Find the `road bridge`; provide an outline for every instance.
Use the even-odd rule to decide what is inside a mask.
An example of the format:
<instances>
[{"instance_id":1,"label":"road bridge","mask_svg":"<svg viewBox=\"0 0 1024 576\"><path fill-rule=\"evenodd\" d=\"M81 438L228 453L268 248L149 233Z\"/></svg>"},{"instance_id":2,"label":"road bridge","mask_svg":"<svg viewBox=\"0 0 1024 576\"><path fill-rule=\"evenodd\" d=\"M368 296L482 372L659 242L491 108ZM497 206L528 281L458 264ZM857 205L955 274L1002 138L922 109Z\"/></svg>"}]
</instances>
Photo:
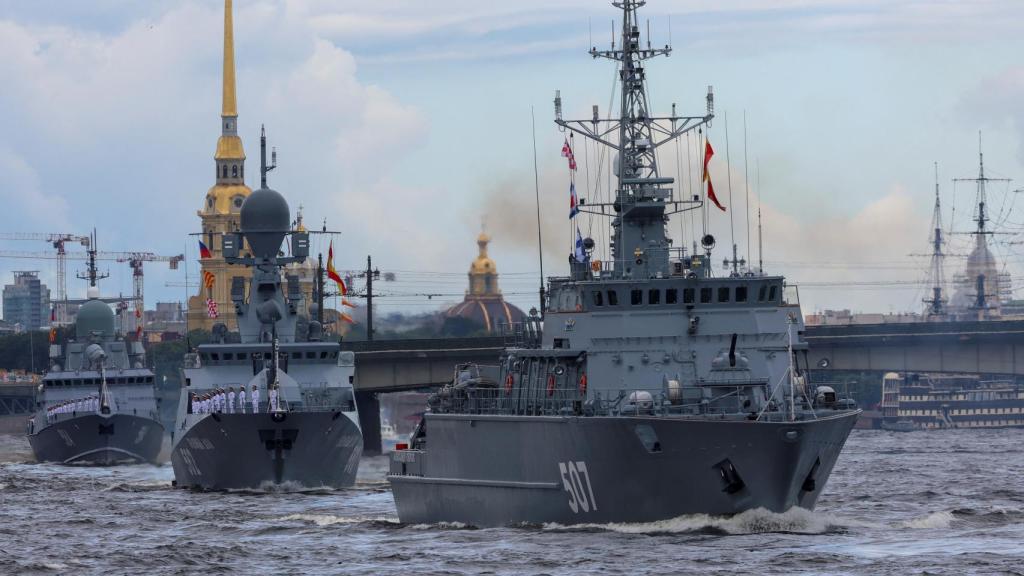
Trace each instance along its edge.
<instances>
[{"instance_id":1,"label":"road bridge","mask_svg":"<svg viewBox=\"0 0 1024 576\"><path fill-rule=\"evenodd\" d=\"M808 326L804 334L810 348L808 356L812 368L834 370L951 373L973 373L997 376L1024 376L1024 321L1018 320L999 321L966 321Z\"/></svg>"}]
</instances>

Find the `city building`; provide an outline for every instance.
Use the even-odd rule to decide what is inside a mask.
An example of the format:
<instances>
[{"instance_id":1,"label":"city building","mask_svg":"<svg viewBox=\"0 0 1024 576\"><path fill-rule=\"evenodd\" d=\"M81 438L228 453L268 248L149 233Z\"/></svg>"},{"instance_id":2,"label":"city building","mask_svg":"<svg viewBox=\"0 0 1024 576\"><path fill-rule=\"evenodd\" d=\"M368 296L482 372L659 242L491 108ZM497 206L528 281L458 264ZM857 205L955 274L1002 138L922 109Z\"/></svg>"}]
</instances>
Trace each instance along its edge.
<instances>
[{"instance_id":1,"label":"city building","mask_svg":"<svg viewBox=\"0 0 1024 576\"><path fill-rule=\"evenodd\" d=\"M37 271L16 271L14 275L14 283L4 286L2 299L3 317L8 324L20 325L22 330L34 330L47 327L50 321L50 290L39 280Z\"/></svg>"}]
</instances>

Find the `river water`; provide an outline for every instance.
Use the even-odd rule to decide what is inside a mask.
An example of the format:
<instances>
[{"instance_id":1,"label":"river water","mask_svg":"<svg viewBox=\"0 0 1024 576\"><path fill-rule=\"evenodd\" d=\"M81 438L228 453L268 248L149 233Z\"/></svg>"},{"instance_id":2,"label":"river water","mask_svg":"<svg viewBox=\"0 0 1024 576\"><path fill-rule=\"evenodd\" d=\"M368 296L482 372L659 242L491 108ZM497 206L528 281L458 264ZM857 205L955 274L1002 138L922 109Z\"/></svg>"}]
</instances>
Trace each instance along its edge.
<instances>
[{"instance_id":1,"label":"river water","mask_svg":"<svg viewBox=\"0 0 1024 576\"><path fill-rule=\"evenodd\" d=\"M897 433L855 430L815 511L793 510L781 515L754 510L729 519L693 515L650 524L475 529L463 526L399 525L385 477L388 462L382 457L364 460L356 487L340 491L253 493L201 493L171 488L172 467L135 466L97 469L33 463L27 442L18 436L0 436L0 574L399 574L729 574L739 572L757 574L823 573L833 574L1024 574L1024 429Z\"/></svg>"}]
</instances>

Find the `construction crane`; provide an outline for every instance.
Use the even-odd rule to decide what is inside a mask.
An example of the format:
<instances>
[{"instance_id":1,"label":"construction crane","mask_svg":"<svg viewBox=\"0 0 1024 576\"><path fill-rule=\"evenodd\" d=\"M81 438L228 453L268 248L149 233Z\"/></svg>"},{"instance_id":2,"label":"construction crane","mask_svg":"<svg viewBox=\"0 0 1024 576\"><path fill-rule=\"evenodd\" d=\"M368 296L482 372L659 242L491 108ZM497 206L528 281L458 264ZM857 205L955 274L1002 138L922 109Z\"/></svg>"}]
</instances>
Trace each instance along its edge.
<instances>
[{"instance_id":1,"label":"construction crane","mask_svg":"<svg viewBox=\"0 0 1024 576\"><path fill-rule=\"evenodd\" d=\"M148 252L115 252L91 250L87 252L64 252L57 255L47 252L13 251L0 251L0 258L48 259L69 260L88 260L93 257L95 260L123 262L127 262L132 270L133 280L133 303L138 326L141 326L142 318L144 311L144 281L143 266L145 262L167 262L171 270L176 270L184 258L183 254L172 256L163 256Z\"/></svg>"},{"instance_id":2,"label":"construction crane","mask_svg":"<svg viewBox=\"0 0 1024 576\"><path fill-rule=\"evenodd\" d=\"M0 233L0 240L23 241L44 241L49 243L56 249L57 269L55 307L55 313L56 321L62 325L67 323L67 296L66 273L66 255L65 244L71 242L78 243L88 249L91 245L90 236L67 233L5 233Z\"/></svg>"}]
</instances>

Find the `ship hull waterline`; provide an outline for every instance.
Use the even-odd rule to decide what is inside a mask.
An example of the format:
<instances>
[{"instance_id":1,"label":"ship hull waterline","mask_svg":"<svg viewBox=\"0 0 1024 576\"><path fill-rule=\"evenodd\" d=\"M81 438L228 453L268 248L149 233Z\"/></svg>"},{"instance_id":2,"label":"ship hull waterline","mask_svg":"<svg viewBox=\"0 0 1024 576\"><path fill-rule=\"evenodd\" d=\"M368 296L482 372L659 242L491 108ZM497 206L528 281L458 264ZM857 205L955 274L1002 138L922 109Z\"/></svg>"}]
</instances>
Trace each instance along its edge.
<instances>
[{"instance_id":1,"label":"ship hull waterline","mask_svg":"<svg viewBox=\"0 0 1024 576\"><path fill-rule=\"evenodd\" d=\"M363 445L360 429L351 417L341 412L283 412L250 414L206 414L185 431L172 449L171 458L177 487L210 490L258 490L284 485L300 488L343 488L354 484Z\"/></svg>"},{"instance_id":2,"label":"ship hull waterline","mask_svg":"<svg viewBox=\"0 0 1024 576\"><path fill-rule=\"evenodd\" d=\"M483 527L523 524L636 523L659 521L692 514L730 515L757 508L781 513L793 507L813 508L858 416L859 409L806 421L774 422L680 419L649 417L554 417L427 415L426 450L393 455L390 481L400 522L411 524L457 522Z\"/></svg>"},{"instance_id":3,"label":"ship hull waterline","mask_svg":"<svg viewBox=\"0 0 1024 576\"><path fill-rule=\"evenodd\" d=\"M97 414L84 414L53 423L27 436L37 461L67 464L102 466L124 464L159 464L159 457L165 432L164 427L154 419L128 414L101 415Z\"/></svg>"}]
</instances>

